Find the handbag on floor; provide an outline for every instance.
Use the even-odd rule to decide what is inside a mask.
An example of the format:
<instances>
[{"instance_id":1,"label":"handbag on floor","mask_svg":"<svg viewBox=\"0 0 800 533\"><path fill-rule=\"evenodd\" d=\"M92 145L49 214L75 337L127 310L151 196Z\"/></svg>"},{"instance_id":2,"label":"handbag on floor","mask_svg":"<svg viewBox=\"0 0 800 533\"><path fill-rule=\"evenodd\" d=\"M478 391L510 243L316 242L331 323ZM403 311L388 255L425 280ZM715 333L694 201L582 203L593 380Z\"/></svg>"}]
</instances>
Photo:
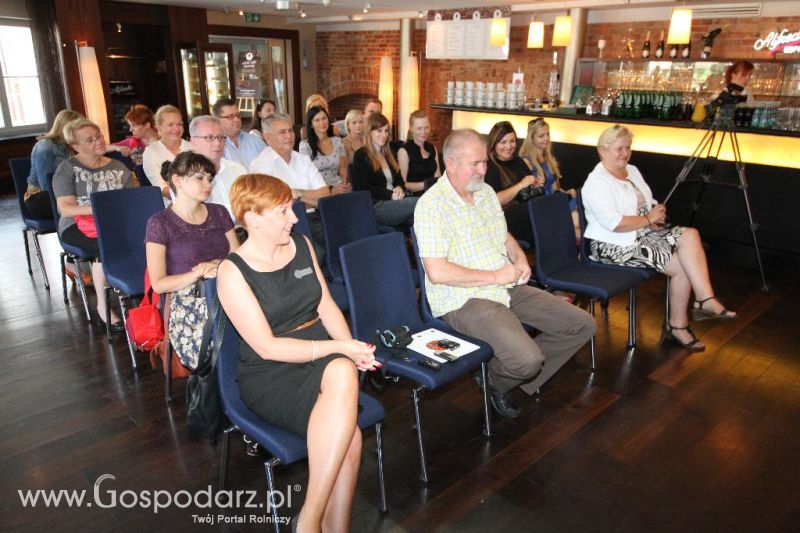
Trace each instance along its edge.
<instances>
[{"instance_id":1,"label":"handbag on floor","mask_svg":"<svg viewBox=\"0 0 800 533\"><path fill-rule=\"evenodd\" d=\"M163 323L160 311L153 299L154 292L151 286L148 272L145 268L144 277L144 295L138 307L129 310L126 323L130 330L130 337L137 349L141 351L148 351L153 349L164 338Z\"/></svg>"},{"instance_id":2,"label":"handbag on floor","mask_svg":"<svg viewBox=\"0 0 800 533\"><path fill-rule=\"evenodd\" d=\"M203 330L202 340L198 352L199 356L197 366L191 373L187 382L187 429L191 434L210 439L214 439L223 430L225 423L225 418L221 404L218 382L215 367L221 346L226 324L226 316L220 305L219 300L215 297L210 307L207 321Z\"/></svg>"}]
</instances>

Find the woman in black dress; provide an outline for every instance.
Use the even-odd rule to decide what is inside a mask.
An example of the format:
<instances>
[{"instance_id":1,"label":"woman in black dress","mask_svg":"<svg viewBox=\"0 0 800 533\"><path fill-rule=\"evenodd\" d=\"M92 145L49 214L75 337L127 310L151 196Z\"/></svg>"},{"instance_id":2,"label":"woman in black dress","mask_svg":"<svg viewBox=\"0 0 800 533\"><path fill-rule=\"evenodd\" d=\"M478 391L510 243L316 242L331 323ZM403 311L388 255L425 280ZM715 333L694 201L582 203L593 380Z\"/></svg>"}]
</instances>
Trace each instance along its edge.
<instances>
[{"instance_id":1,"label":"woman in black dress","mask_svg":"<svg viewBox=\"0 0 800 533\"><path fill-rule=\"evenodd\" d=\"M358 390L357 370L370 370L380 366L374 357L375 346L353 339L342 315L329 293L311 245L305 237L290 235L291 228L297 220L292 209L291 189L279 179L261 174L244 174L231 187L231 205L236 217L248 231L249 239L218 267L218 291L220 302L244 341L241 345L238 380L242 401L264 420L306 437L308 446L309 480L305 502L296 520L299 531L347 531L361 455L361 434L357 426Z\"/></svg>"},{"instance_id":2,"label":"woman in black dress","mask_svg":"<svg viewBox=\"0 0 800 533\"><path fill-rule=\"evenodd\" d=\"M515 131L511 123L506 120L495 124L490 131L488 139L488 161L485 183L494 189L503 208L509 232L516 238L533 244L533 238L531 225L527 207L520 197L520 192L531 186L543 188L545 177L534 177L531 169L516 152L517 139Z\"/></svg>"},{"instance_id":3,"label":"woman in black dress","mask_svg":"<svg viewBox=\"0 0 800 533\"><path fill-rule=\"evenodd\" d=\"M438 153L435 146L428 141L430 134L430 124L426 113L420 109L411 113L409 120L409 130L407 140L398 151L397 156L401 174L405 183L405 188L418 196L424 192L426 182L432 183L434 179L441 176L438 161Z\"/></svg>"}]
</instances>

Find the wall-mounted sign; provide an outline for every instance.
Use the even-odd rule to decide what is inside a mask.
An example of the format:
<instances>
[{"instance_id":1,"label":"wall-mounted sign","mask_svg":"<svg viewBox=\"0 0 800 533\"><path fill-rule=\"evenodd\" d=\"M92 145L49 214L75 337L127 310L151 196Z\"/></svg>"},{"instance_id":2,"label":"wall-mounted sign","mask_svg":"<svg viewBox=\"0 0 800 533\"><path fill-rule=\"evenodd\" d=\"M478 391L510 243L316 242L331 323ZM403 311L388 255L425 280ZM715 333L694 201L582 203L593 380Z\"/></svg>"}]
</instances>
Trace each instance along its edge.
<instances>
[{"instance_id":1,"label":"wall-mounted sign","mask_svg":"<svg viewBox=\"0 0 800 533\"><path fill-rule=\"evenodd\" d=\"M760 51L764 49L768 49L772 58L779 52L786 54L800 53L800 31L790 33L788 29L783 29L781 32L770 32L766 38L760 38L755 41L753 46L756 51Z\"/></svg>"},{"instance_id":2,"label":"wall-mounted sign","mask_svg":"<svg viewBox=\"0 0 800 533\"><path fill-rule=\"evenodd\" d=\"M245 13L244 15L246 23L247 22L251 22L255 23L260 22L261 18L261 15L257 13Z\"/></svg>"}]
</instances>

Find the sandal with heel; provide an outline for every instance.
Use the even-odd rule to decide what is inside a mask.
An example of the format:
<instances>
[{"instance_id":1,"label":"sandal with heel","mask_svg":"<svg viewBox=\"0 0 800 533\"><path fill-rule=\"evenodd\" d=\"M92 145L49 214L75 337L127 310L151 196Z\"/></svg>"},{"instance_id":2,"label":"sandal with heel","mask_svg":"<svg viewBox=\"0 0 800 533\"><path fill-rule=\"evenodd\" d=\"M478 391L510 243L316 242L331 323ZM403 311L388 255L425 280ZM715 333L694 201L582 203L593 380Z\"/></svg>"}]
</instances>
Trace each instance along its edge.
<instances>
[{"instance_id":1,"label":"sandal with heel","mask_svg":"<svg viewBox=\"0 0 800 533\"><path fill-rule=\"evenodd\" d=\"M733 320L737 318L736 314L730 311L723 306L722 310L718 313L715 313L704 308L705 303L711 300L715 300L720 301L713 294L711 297L701 300L694 300L692 307L692 316L694 321L700 321L714 319L729 320Z\"/></svg>"},{"instance_id":2,"label":"sandal with heel","mask_svg":"<svg viewBox=\"0 0 800 533\"><path fill-rule=\"evenodd\" d=\"M705 351L705 347L695 335L688 325L685 327L677 327L667 324L663 334L663 340L669 340L678 344L682 347L692 352L700 352ZM672 332L676 330L685 330L693 337L689 342L683 342Z\"/></svg>"}]
</instances>

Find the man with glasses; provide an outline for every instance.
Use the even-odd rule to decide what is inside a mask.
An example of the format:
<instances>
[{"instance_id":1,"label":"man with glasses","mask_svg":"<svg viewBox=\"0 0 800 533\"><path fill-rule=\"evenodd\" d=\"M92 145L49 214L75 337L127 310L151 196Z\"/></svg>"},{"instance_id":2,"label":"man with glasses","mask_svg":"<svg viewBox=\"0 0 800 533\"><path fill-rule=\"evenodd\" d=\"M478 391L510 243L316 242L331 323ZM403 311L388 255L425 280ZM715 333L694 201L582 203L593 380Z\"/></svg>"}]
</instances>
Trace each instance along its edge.
<instances>
[{"instance_id":1,"label":"man with glasses","mask_svg":"<svg viewBox=\"0 0 800 533\"><path fill-rule=\"evenodd\" d=\"M207 202L223 205L235 220L230 203L229 190L234 181L241 175L246 174L247 170L240 163L224 158L225 146L227 138L217 117L206 115L193 118L189 126L190 140L193 152L203 155L213 163L216 170L212 183L212 190Z\"/></svg>"},{"instance_id":2,"label":"man with glasses","mask_svg":"<svg viewBox=\"0 0 800 533\"><path fill-rule=\"evenodd\" d=\"M443 149L446 172L418 201L414 215L414 227L425 272L427 296L433 315L440 317L457 331L484 340L492 346L495 356L490 360L488 377L493 407L500 416L514 418L522 413L509 394L517 386L532 395L591 338L595 330L593 318L586 312L546 292L528 285L531 270L524 252L508 231L502 209L493 189L483 182L487 167L487 148L485 139L474 130L455 130L446 139ZM528 336L522 322L541 331L535 339Z\"/></svg>"},{"instance_id":3,"label":"man with glasses","mask_svg":"<svg viewBox=\"0 0 800 533\"><path fill-rule=\"evenodd\" d=\"M219 119L223 132L227 137L224 148L224 157L229 160L237 162L246 168L265 147L265 143L257 137L241 131L242 124L241 115L234 99L221 99L214 103L212 109L213 114Z\"/></svg>"}]
</instances>

